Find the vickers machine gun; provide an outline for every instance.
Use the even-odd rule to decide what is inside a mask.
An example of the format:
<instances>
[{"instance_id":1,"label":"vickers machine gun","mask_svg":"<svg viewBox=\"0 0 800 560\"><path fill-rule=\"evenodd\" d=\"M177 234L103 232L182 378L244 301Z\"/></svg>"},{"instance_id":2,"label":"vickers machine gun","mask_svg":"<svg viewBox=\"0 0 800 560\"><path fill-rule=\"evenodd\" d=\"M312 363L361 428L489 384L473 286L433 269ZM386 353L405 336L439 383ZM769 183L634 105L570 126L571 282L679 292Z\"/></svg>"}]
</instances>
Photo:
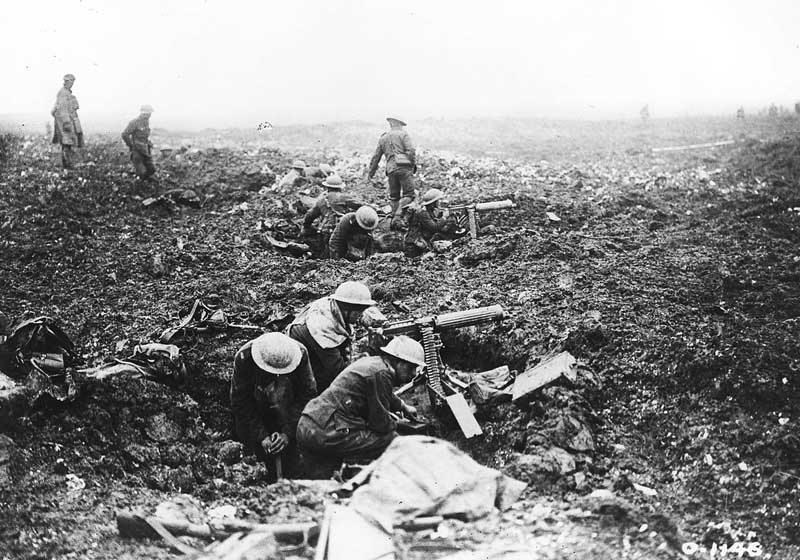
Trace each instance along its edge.
<instances>
[{"instance_id":1,"label":"vickers machine gun","mask_svg":"<svg viewBox=\"0 0 800 560\"><path fill-rule=\"evenodd\" d=\"M477 228L476 213L509 208L515 208L516 204L505 198L504 200L469 204L460 206L448 207L449 212L456 213L456 220L460 228L469 227L471 239L476 239L478 231Z\"/></svg>"},{"instance_id":2,"label":"vickers machine gun","mask_svg":"<svg viewBox=\"0 0 800 560\"><path fill-rule=\"evenodd\" d=\"M505 313L500 305L484 307L388 323L381 328L373 329L373 333L382 339L403 334L420 340L424 349L426 363L423 374L427 387L431 405L438 407L446 404L453 413L465 436L469 438L482 432L461 391L466 390L467 385L447 373L446 368L440 356L440 350L443 346L440 335L442 331L502 320Z\"/></svg>"}]
</instances>

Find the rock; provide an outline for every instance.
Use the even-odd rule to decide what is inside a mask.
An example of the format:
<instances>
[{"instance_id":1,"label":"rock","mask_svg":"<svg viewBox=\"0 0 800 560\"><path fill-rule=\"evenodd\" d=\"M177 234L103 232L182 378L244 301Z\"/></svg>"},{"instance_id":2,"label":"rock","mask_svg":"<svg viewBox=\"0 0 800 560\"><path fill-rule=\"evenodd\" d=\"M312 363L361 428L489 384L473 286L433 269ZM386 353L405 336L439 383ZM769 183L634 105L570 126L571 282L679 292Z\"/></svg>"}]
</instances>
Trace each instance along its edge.
<instances>
[{"instance_id":1,"label":"rock","mask_svg":"<svg viewBox=\"0 0 800 560\"><path fill-rule=\"evenodd\" d=\"M194 451L193 448L184 444L173 444L165 447L161 449L160 456L162 464L163 464L173 467L177 467L185 465L191 465Z\"/></svg>"},{"instance_id":2,"label":"rock","mask_svg":"<svg viewBox=\"0 0 800 560\"><path fill-rule=\"evenodd\" d=\"M29 402L30 392L25 385L19 384L4 374L0 372L0 428L13 424L17 418L26 414L30 406Z\"/></svg>"},{"instance_id":3,"label":"rock","mask_svg":"<svg viewBox=\"0 0 800 560\"><path fill-rule=\"evenodd\" d=\"M165 443L178 441L184 435L184 431L182 427L172 420L164 413L159 413L148 418L147 421L146 433L148 437L154 441Z\"/></svg>"},{"instance_id":4,"label":"rock","mask_svg":"<svg viewBox=\"0 0 800 560\"><path fill-rule=\"evenodd\" d=\"M220 444L217 454L218 459L225 464L232 465L241 461L244 453L244 445L240 442L228 440Z\"/></svg>"},{"instance_id":5,"label":"rock","mask_svg":"<svg viewBox=\"0 0 800 560\"><path fill-rule=\"evenodd\" d=\"M592 433L586 424L574 415L564 413L559 416L555 426L547 432L553 443L575 452L591 452L595 450L595 445Z\"/></svg>"},{"instance_id":6,"label":"rock","mask_svg":"<svg viewBox=\"0 0 800 560\"><path fill-rule=\"evenodd\" d=\"M641 517L635 507L626 500L615 495L611 490L603 489L599 489L582 498L579 502L579 506L583 509L602 515L611 515L618 521L626 520L633 522L640 520Z\"/></svg>"},{"instance_id":7,"label":"rock","mask_svg":"<svg viewBox=\"0 0 800 560\"><path fill-rule=\"evenodd\" d=\"M139 465L152 466L161 462L161 457L158 449L154 446L144 446L136 444L130 444L123 449L123 454L131 460Z\"/></svg>"},{"instance_id":8,"label":"rock","mask_svg":"<svg viewBox=\"0 0 800 560\"><path fill-rule=\"evenodd\" d=\"M514 458L508 470L509 475L523 481L535 484L549 483L575 471L576 466L574 458L564 449L557 447L551 447L537 453L521 454L514 454Z\"/></svg>"},{"instance_id":9,"label":"rock","mask_svg":"<svg viewBox=\"0 0 800 560\"><path fill-rule=\"evenodd\" d=\"M9 437L3 434L0 434L0 488L10 485L12 481L11 472L11 466L14 462L17 448L15 442Z\"/></svg>"}]
</instances>

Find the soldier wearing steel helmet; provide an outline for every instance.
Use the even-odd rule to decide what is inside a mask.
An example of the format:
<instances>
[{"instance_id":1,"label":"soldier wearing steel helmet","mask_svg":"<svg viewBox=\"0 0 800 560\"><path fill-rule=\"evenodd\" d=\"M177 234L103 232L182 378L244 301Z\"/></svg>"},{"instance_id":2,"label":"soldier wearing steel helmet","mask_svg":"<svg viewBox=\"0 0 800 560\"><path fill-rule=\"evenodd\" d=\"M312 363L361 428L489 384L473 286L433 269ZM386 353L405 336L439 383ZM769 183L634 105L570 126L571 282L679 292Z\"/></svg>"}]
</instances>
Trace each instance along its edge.
<instances>
[{"instance_id":1,"label":"soldier wearing steel helmet","mask_svg":"<svg viewBox=\"0 0 800 560\"><path fill-rule=\"evenodd\" d=\"M72 88L75 81L75 76L67 73L63 78L63 88L58 92L56 101L51 113L54 118L54 133L52 143L61 145L62 153L62 164L65 169L73 168L75 157L75 148L83 148L83 132L77 112L79 105L76 97L72 92Z\"/></svg>"},{"instance_id":2,"label":"soldier wearing steel helmet","mask_svg":"<svg viewBox=\"0 0 800 560\"><path fill-rule=\"evenodd\" d=\"M264 334L242 346L235 356L230 388L230 399L236 437L269 466L269 457L281 455L284 459L283 464L287 474L293 474L297 469L295 437L297 423L304 407L317 393L308 353L302 344L281 333L273 332Z\"/></svg>"},{"instance_id":3,"label":"soldier wearing steel helmet","mask_svg":"<svg viewBox=\"0 0 800 560\"><path fill-rule=\"evenodd\" d=\"M142 180L146 180L151 179L154 175L156 170L153 162L152 153L152 144L149 139L150 135L150 117L154 111L152 106L146 104L141 107L139 116L129 122L121 136L130 151L130 158L134 166L137 176Z\"/></svg>"},{"instance_id":4,"label":"soldier wearing steel helmet","mask_svg":"<svg viewBox=\"0 0 800 560\"><path fill-rule=\"evenodd\" d=\"M404 243L404 251L407 256L417 256L430 250L432 241L438 236L454 232L456 228L456 223L438 209L439 202L443 197L443 192L435 187L425 192L419 201L407 206L405 213L405 219L408 228Z\"/></svg>"},{"instance_id":5,"label":"soldier wearing steel helmet","mask_svg":"<svg viewBox=\"0 0 800 560\"><path fill-rule=\"evenodd\" d=\"M347 281L338 286L333 294L316 300L302 309L287 330L287 335L304 345L309 351L311 367L315 378L318 391L323 391L344 368L349 360L349 351L354 332L353 327L360 319L366 309L375 305L368 287L361 282Z\"/></svg>"},{"instance_id":6,"label":"soldier wearing steel helmet","mask_svg":"<svg viewBox=\"0 0 800 560\"><path fill-rule=\"evenodd\" d=\"M366 259L372 254L374 241L371 233L377 227L379 218L374 208L365 205L360 207L357 211L344 214L339 220L330 237L328 246L330 259L337 259L347 258L353 260ZM362 247L357 247L359 241Z\"/></svg>"},{"instance_id":7,"label":"soldier wearing steel helmet","mask_svg":"<svg viewBox=\"0 0 800 560\"><path fill-rule=\"evenodd\" d=\"M417 370L425 364L424 351L420 343L402 334L380 348L380 355L361 358L342 371L327 389L308 403L298 423L297 440L306 475L311 478L325 478L343 462L363 464L379 457L397 435L395 411L414 417L417 411L394 394L393 388L412 380Z\"/></svg>"},{"instance_id":8,"label":"soldier wearing steel helmet","mask_svg":"<svg viewBox=\"0 0 800 560\"><path fill-rule=\"evenodd\" d=\"M385 172L388 178L390 207L392 211L392 227L398 227L402 211L402 207L413 201L415 195L415 182L414 175L417 170L415 146L408 132L404 128L407 124L398 118L387 117L391 129L381 136L369 166L367 177L370 182L377 171L381 159L385 157Z\"/></svg>"},{"instance_id":9,"label":"soldier wearing steel helmet","mask_svg":"<svg viewBox=\"0 0 800 560\"><path fill-rule=\"evenodd\" d=\"M284 190L295 187L298 183L302 182L305 176L306 164L303 160L297 159L292 162L290 171L279 181L278 186L279 189Z\"/></svg>"},{"instance_id":10,"label":"soldier wearing steel helmet","mask_svg":"<svg viewBox=\"0 0 800 560\"><path fill-rule=\"evenodd\" d=\"M313 227L314 221L319 220L318 231L325 255L327 258L328 241L340 218L350 211L356 211L361 205L353 198L343 191L345 184L338 175L333 174L325 178L321 185L326 189L316 200L313 207L305 214L303 231L303 235L310 235L314 232Z\"/></svg>"}]
</instances>

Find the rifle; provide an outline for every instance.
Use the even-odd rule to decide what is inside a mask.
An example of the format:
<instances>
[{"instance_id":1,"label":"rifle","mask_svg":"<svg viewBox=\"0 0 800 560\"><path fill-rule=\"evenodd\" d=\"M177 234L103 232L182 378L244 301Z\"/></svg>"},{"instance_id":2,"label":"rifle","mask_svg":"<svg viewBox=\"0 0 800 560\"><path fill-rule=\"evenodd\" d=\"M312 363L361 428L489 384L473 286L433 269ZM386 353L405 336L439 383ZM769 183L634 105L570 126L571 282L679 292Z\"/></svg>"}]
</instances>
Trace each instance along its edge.
<instances>
[{"instance_id":1,"label":"rifle","mask_svg":"<svg viewBox=\"0 0 800 560\"><path fill-rule=\"evenodd\" d=\"M448 207L448 211L457 213L456 221L462 229L467 221L471 238L476 240L478 231L477 228L476 213L509 208L515 208L516 204L509 199L495 201L478 203L472 203L460 206Z\"/></svg>"},{"instance_id":2,"label":"rifle","mask_svg":"<svg viewBox=\"0 0 800 560\"><path fill-rule=\"evenodd\" d=\"M419 318L407 319L386 324L381 328L371 329L381 342L392 336L405 335L420 339L425 353L425 366L424 379L427 386L430 403L435 406L448 405L467 438L483 433L469 408L462 393L467 388L464 383L448 374L440 355L440 350L443 346L440 335L442 331L458 328L462 328L504 319L504 311L500 305L484 307Z\"/></svg>"}]
</instances>

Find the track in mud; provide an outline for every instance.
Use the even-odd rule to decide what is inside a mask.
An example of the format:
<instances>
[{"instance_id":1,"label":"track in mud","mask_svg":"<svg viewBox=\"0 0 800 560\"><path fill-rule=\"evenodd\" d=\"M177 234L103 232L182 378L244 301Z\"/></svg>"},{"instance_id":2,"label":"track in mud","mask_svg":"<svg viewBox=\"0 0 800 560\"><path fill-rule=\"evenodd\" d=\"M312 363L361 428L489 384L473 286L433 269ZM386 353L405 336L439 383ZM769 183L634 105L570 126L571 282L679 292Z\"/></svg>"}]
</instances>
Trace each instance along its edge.
<instances>
[{"instance_id":1,"label":"track in mud","mask_svg":"<svg viewBox=\"0 0 800 560\"><path fill-rule=\"evenodd\" d=\"M506 363L518 372L553 351L568 350L587 366L577 387L549 387L528 409L502 405L477 414L487 435L474 443L462 441L453 425L445 434L482 461L532 483L522 507L484 525L457 527L455 543L476 547L519 525L544 548L559 535L571 545L554 551L552 557L612 557L626 551L632 557L673 557L680 542L729 543L750 531L773 557L792 557L799 543L796 498L800 452L797 437L797 313L800 308L796 251L799 206L789 140L770 145L739 143L734 150L656 158L643 150L585 158L574 164L424 156L423 184L444 187L452 201L512 196L519 209L486 218L496 232L445 253L412 260L391 253L357 264L298 259L276 252L263 242L263 229L293 238L293 196L260 189L266 163L278 176L296 154L251 146L177 151L160 162L167 188L192 188L200 198L199 207L172 205L144 207L141 200L158 192L136 188L117 145L93 141L87 166L64 178L48 163L42 139L12 142L2 181L1 211L3 310L11 316L50 314L61 318L91 364L113 357L117 344L127 340L119 356L174 322L180 306L194 297L217 294L234 322L263 324L331 291L349 277L367 281L385 312L399 298L419 316L500 303L510 316L501 324L446 334L444 359L455 368L479 370ZM240 456L228 441L227 386L231 357L247 337L233 334L201 337L181 346L193 375L187 386L174 389L136 379L86 385L82 399L65 409L36 411L8 432L15 442L11 485L2 490L3 541L10 553L24 557L169 555L157 545L120 540L113 525L114 507L150 507L177 491L191 492L209 506L234 502L244 517L271 521L312 519L319 513L324 495L286 482L266 488L263 469ZM585 496L598 487L614 490L622 519L596 513L610 504L590 504ZM364 159L336 155L336 163L351 186L364 167ZM381 202L382 192L358 185L353 190L368 201ZM65 475L74 473L87 483L82 492L69 491ZM657 489L658 497L644 496L633 484ZM562 221L547 220L548 210Z\"/></svg>"}]
</instances>

